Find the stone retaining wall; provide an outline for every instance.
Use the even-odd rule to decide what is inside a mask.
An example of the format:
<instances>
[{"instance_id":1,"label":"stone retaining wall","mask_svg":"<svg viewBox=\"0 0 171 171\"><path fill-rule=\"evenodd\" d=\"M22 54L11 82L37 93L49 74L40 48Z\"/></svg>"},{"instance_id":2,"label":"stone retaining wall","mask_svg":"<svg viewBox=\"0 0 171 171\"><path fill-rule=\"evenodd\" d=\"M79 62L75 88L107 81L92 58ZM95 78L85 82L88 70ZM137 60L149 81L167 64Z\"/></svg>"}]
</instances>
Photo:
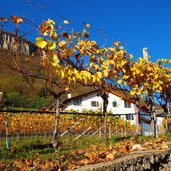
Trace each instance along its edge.
<instances>
[{"instance_id":1,"label":"stone retaining wall","mask_svg":"<svg viewBox=\"0 0 171 171\"><path fill-rule=\"evenodd\" d=\"M113 161L102 163L100 163L92 165L88 165L74 170L75 171L171 171L171 157L170 159L171 150L169 149L165 150L158 150L146 151L138 152L138 151L125 156L125 155Z\"/></svg>"},{"instance_id":2,"label":"stone retaining wall","mask_svg":"<svg viewBox=\"0 0 171 171\"><path fill-rule=\"evenodd\" d=\"M16 43L15 38L13 33L8 32L1 30L0 33L0 48L7 50L14 51L16 51ZM19 38L19 52L26 55L30 55L37 50L37 47L34 45L35 44L23 38Z\"/></svg>"}]
</instances>

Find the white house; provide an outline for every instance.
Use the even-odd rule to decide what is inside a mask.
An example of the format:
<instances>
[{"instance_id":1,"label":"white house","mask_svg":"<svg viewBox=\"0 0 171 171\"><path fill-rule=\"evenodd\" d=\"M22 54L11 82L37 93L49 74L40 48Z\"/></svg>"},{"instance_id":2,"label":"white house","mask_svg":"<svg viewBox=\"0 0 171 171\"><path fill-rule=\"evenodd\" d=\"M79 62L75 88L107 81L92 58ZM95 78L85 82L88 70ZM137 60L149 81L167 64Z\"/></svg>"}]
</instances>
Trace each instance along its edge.
<instances>
[{"instance_id":1,"label":"white house","mask_svg":"<svg viewBox=\"0 0 171 171\"><path fill-rule=\"evenodd\" d=\"M120 115L120 117L126 120L129 120L132 124L136 124L137 122L136 116L135 113L137 113L136 106L131 101L123 92L116 91L114 92L109 92L108 100L108 104L107 111L108 112L112 114L116 114ZM91 90L93 91L86 92L77 96L73 97L72 98L70 94L68 99L64 101L65 106L64 110L67 111L74 110L80 112L84 111L85 110L91 110L95 111L98 110L102 111L103 100L99 95L98 97L99 90Z\"/></svg>"},{"instance_id":2,"label":"white house","mask_svg":"<svg viewBox=\"0 0 171 171\"><path fill-rule=\"evenodd\" d=\"M114 90L116 91L110 91L108 95L108 101L107 112L108 112L115 115L119 115L122 119L130 121L131 124L140 125L141 125L142 129L142 134L145 135L151 135L153 134L152 119L150 115L149 109L144 102L140 104L140 108L138 109L133 101L130 100L130 93L119 90ZM81 94L77 96L71 97L71 94L68 95L68 99L65 100L63 110L66 111L74 110L75 111L81 112L85 110L102 111L103 99L98 95L100 91L101 90L91 90L93 91L86 92ZM162 108L158 105L155 105L156 111L156 115L159 116L163 112ZM160 128L162 125L163 117L157 117L157 124L159 128L159 131L161 131Z\"/></svg>"}]
</instances>

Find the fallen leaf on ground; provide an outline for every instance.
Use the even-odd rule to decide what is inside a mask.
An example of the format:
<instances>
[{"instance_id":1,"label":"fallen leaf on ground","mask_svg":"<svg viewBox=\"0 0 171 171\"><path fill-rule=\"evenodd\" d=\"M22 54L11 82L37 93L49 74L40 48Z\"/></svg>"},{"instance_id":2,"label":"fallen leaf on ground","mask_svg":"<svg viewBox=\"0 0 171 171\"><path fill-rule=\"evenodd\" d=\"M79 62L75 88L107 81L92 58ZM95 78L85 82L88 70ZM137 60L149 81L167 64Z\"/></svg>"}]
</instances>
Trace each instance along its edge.
<instances>
[{"instance_id":1,"label":"fallen leaf on ground","mask_svg":"<svg viewBox=\"0 0 171 171\"><path fill-rule=\"evenodd\" d=\"M115 158L114 154L112 153L110 153L106 155L106 159L109 160L114 160Z\"/></svg>"},{"instance_id":2,"label":"fallen leaf on ground","mask_svg":"<svg viewBox=\"0 0 171 171\"><path fill-rule=\"evenodd\" d=\"M163 149L168 149L168 145L166 143L162 143L161 146L162 149L165 150Z\"/></svg>"}]
</instances>

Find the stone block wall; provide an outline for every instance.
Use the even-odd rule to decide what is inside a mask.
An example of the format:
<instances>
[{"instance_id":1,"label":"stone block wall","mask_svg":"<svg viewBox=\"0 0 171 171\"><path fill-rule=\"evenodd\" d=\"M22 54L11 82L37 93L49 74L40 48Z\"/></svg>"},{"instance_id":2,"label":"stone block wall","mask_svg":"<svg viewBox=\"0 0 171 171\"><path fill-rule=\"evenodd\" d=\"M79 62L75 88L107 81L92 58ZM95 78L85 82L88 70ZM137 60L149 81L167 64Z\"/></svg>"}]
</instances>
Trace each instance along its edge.
<instances>
[{"instance_id":1,"label":"stone block wall","mask_svg":"<svg viewBox=\"0 0 171 171\"><path fill-rule=\"evenodd\" d=\"M84 166L73 171L171 171L171 156L170 158L171 150L169 149L165 150L157 150L147 151L137 152L139 151L126 155L122 156L116 160L103 163L99 163L97 164Z\"/></svg>"},{"instance_id":2,"label":"stone block wall","mask_svg":"<svg viewBox=\"0 0 171 171\"><path fill-rule=\"evenodd\" d=\"M15 51L16 51L16 43L15 38L13 33L8 32L1 30L0 33L0 48L2 48L6 50ZM34 43L31 42L23 38L19 38L19 52L26 55L30 55L35 52L36 52L37 48Z\"/></svg>"}]
</instances>

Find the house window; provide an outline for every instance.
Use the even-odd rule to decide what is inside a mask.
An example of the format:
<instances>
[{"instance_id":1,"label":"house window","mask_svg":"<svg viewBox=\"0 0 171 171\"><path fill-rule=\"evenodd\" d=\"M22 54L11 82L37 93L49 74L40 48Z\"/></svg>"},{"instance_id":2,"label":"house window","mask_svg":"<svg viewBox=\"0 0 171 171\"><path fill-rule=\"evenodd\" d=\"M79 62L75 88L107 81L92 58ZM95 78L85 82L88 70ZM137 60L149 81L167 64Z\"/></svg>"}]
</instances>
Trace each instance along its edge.
<instances>
[{"instance_id":1,"label":"house window","mask_svg":"<svg viewBox=\"0 0 171 171\"><path fill-rule=\"evenodd\" d=\"M134 120L134 115L128 114L126 116L126 120Z\"/></svg>"},{"instance_id":2,"label":"house window","mask_svg":"<svg viewBox=\"0 0 171 171\"><path fill-rule=\"evenodd\" d=\"M124 104L125 108L131 108L131 103L130 102L124 101Z\"/></svg>"},{"instance_id":3,"label":"house window","mask_svg":"<svg viewBox=\"0 0 171 171\"><path fill-rule=\"evenodd\" d=\"M99 102L97 101L91 101L91 106L94 107L99 107Z\"/></svg>"},{"instance_id":4,"label":"house window","mask_svg":"<svg viewBox=\"0 0 171 171\"><path fill-rule=\"evenodd\" d=\"M116 107L117 106L117 102L115 101L113 101L112 104L113 107Z\"/></svg>"},{"instance_id":5,"label":"house window","mask_svg":"<svg viewBox=\"0 0 171 171\"><path fill-rule=\"evenodd\" d=\"M79 99L75 99L73 102L73 104L77 106L81 106L82 100L80 97Z\"/></svg>"}]
</instances>

